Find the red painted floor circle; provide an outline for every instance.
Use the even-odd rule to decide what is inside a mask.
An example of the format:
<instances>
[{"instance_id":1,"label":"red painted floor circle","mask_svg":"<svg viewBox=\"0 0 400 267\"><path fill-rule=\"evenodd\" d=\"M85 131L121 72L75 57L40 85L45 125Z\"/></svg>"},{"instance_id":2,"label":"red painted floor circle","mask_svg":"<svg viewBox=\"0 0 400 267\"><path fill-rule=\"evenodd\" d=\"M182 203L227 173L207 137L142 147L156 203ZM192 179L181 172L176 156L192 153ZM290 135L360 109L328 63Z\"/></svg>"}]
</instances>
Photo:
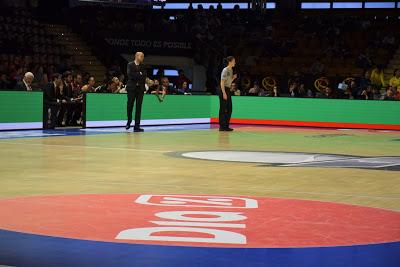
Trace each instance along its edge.
<instances>
[{"instance_id":1,"label":"red painted floor circle","mask_svg":"<svg viewBox=\"0 0 400 267\"><path fill-rule=\"evenodd\" d=\"M326 202L275 198L178 195L154 195L122 194L54 196L22 197L13 199L0 200L0 229L50 236L80 239L126 243L218 247L271 247L310 247L356 245L400 241L400 212L366 207Z\"/></svg>"}]
</instances>

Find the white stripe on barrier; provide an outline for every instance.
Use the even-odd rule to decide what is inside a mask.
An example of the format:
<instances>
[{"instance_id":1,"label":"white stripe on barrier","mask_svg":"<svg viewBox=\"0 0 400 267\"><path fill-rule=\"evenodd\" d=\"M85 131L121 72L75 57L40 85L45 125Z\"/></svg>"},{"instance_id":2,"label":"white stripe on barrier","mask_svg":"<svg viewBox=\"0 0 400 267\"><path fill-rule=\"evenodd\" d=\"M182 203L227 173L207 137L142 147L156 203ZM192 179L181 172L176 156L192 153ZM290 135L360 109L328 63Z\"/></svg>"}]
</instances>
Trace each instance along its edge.
<instances>
[{"instance_id":1,"label":"white stripe on barrier","mask_svg":"<svg viewBox=\"0 0 400 267\"><path fill-rule=\"evenodd\" d=\"M205 123L209 123L211 122L210 118L196 118L192 119L164 119L146 120L142 120L141 123L142 126L157 125L161 125L182 124L188 124ZM125 120L115 120L111 121L87 121L86 123L86 127L100 127L121 126L119 127L125 126L127 121ZM134 122L132 122L132 127L134 124Z\"/></svg>"},{"instance_id":2,"label":"white stripe on barrier","mask_svg":"<svg viewBox=\"0 0 400 267\"><path fill-rule=\"evenodd\" d=\"M12 130L29 129L42 129L43 127L43 126L42 122L22 122L20 123L0 123L0 130Z\"/></svg>"}]
</instances>

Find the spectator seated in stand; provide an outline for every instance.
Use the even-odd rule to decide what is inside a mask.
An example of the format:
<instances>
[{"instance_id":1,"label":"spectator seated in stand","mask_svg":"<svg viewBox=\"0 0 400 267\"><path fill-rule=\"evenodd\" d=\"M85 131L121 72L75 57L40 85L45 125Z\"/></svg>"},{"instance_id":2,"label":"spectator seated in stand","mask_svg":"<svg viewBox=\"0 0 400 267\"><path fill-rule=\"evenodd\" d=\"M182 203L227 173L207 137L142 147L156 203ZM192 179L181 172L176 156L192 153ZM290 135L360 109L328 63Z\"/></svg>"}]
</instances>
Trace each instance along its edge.
<instances>
[{"instance_id":1,"label":"spectator seated in stand","mask_svg":"<svg viewBox=\"0 0 400 267\"><path fill-rule=\"evenodd\" d=\"M156 91L153 91L152 94L155 94L160 102L163 102L165 97L168 93L171 93L172 89L169 83L169 79L167 77L163 77L162 79L161 77L161 84L156 89Z\"/></svg>"},{"instance_id":2,"label":"spectator seated in stand","mask_svg":"<svg viewBox=\"0 0 400 267\"><path fill-rule=\"evenodd\" d=\"M386 86L384 79L384 72L382 67L380 66L376 66L372 69L370 77L371 83L374 86L380 89Z\"/></svg>"},{"instance_id":3,"label":"spectator seated in stand","mask_svg":"<svg viewBox=\"0 0 400 267\"><path fill-rule=\"evenodd\" d=\"M358 80L359 87L360 89L364 89L368 86L372 84L370 77L371 77L371 73L370 70L365 70L363 76L361 76Z\"/></svg>"},{"instance_id":4,"label":"spectator seated in stand","mask_svg":"<svg viewBox=\"0 0 400 267\"><path fill-rule=\"evenodd\" d=\"M289 89L289 96L292 97L300 97L299 86L300 85L296 82L294 82L290 84Z\"/></svg>"},{"instance_id":5,"label":"spectator seated in stand","mask_svg":"<svg viewBox=\"0 0 400 267\"><path fill-rule=\"evenodd\" d=\"M86 83L83 87L82 85L81 91L84 93L95 92L95 87L94 89L95 82L95 78L93 76L89 76L87 84Z\"/></svg>"},{"instance_id":6,"label":"spectator seated in stand","mask_svg":"<svg viewBox=\"0 0 400 267\"><path fill-rule=\"evenodd\" d=\"M61 102L64 101L60 93L60 89L63 85L62 74L55 73L52 77L52 81L47 84L43 89L44 97L44 115L45 113L44 128L47 129L54 129L58 125L60 120L60 116Z\"/></svg>"},{"instance_id":7,"label":"spectator seated in stand","mask_svg":"<svg viewBox=\"0 0 400 267\"><path fill-rule=\"evenodd\" d=\"M335 91L329 86L328 86L324 88L323 91L318 94L317 95L318 98L329 99L333 99L337 98L336 95Z\"/></svg>"},{"instance_id":8,"label":"spectator seated in stand","mask_svg":"<svg viewBox=\"0 0 400 267\"><path fill-rule=\"evenodd\" d=\"M114 91L112 92L115 93L126 93L126 91L125 87L123 83L123 79L121 80L117 77L113 77L112 80L115 84L116 86Z\"/></svg>"},{"instance_id":9,"label":"spectator seated in stand","mask_svg":"<svg viewBox=\"0 0 400 267\"><path fill-rule=\"evenodd\" d=\"M270 92L263 87L260 87L260 92L259 90L258 96L269 96Z\"/></svg>"},{"instance_id":10,"label":"spectator seated in stand","mask_svg":"<svg viewBox=\"0 0 400 267\"><path fill-rule=\"evenodd\" d=\"M176 88L181 89L183 85L184 82L186 82L186 84L192 83L191 82L185 75L183 70L182 69L178 71L178 76L175 83Z\"/></svg>"},{"instance_id":11,"label":"spectator seated in stand","mask_svg":"<svg viewBox=\"0 0 400 267\"><path fill-rule=\"evenodd\" d=\"M394 93L400 92L400 69L396 69L393 74L393 77L390 79L389 84L393 89L394 91Z\"/></svg>"},{"instance_id":12,"label":"spectator seated in stand","mask_svg":"<svg viewBox=\"0 0 400 267\"><path fill-rule=\"evenodd\" d=\"M238 87L236 82L232 82L231 86L231 90L232 96L240 96L241 94L241 92Z\"/></svg>"},{"instance_id":13,"label":"spectator seated in stand","mask_svg":"<svg viewBox=\"0 0 400 267\"><path fill-rule=\"evenodd\" d=\"M152 80L148 78L147 77L145 86L146 90L145 93L148 94L154 94L159 90L160 84L160 83L158 79Z\"/></svg>"},{"instance_id":14,"label":"spectator seated in stand","mask_svg":"<svg viewBox=\"0 0 400 267\"><path fill-rule=\"evenodd\" d=\"M176 91L178 95L179 94L183 94L185 95L192 94L189 91L188 83L189 82L185 81L181 84L181 87L177 87Z\"/></svg>"},{"instance_id":15,"label":"spectator seated in stand","mask_svg":"<svg viewBox=\"0 0 400 267\"><path fill-rule=\"evenodd\" d=\"M72 90L73 76L71 72L67 71L63 73L62 78L62 82L60 86L59 85L57 89L58 95L58 99L60 99L61 100L59 112L58 117L58 122L57 126L69 126L70 124L74 106L73 105L74 100Z\"/></svg>"},{"instance_id":16,"label":"spectator seated in stand","mask_svg":"<svg viewBox=\"0 0 400 267\"><path fill-rule=\"evenodd\" d=\"M292 76L291 75L288 81L288 85L290 88L290 85L296 82L297 83L298 83L300 87L300 85L305 83L304 80L304 76L299 71L295 71Z\"/></svg>"},{"instance_id":17,"label":"spectator seated in stand","mask_svg":"<svg viewBox=\"0 0 400 267\"><path fill-rule=\"evenodd\" d=\"M249 89L248 94L250 96L258 96L261 91L261 88L258 81L256 81L255 80L254 85L253 87Z\"/></svg>"},{"instance_id":18,"label":"spectator seated in stand","mask_svg":"<svg viewBox=\"0 0 400 267\"><path fill-rule=\"evenodd\" d=\"M277 86L274 86L272 91L273 92L269 94L266 96L274 97L278 97L280 96L279 91Z\"/></svg>"},{"instance_id":19,"label":"spectator seated in stand","mask_svg":"<svg viewBox=\"0 0 400 267\"><path fill-rule=\"evenodd\" d=\"M345 87L343 88L338 88L337 93L337 98L342 99L355 99L359 90L359 89L356 82L354 78L346 78L341 84Z\"/></svg>"},{"instance_id":20,"label":"spectator seated in stand","mask_svg":"<svg viewBox=\"0 0 400 267\"><path fill-rule=\"evenodd\" d=\"M4 90L11 89L12 81L10 81L8 75L5 73L0 73L0 90Z\"/></svg>"},{"instance_id":21,"label":"spectator seated in stand","mask_svg":"<svg viewBox=\"0 0 400 267\"><path fill-rule=\"evenodd\" d=\"M114 82L112 80L108 80L107 82L106 80L106 83L96 88L95 91L97 93L113 93L113 89L115 90L116 87Z\"/></svg>"},{"instance_id":22,"label":"spectator seated in stand","mask_svg":"<svg viewBox=\"0 0 400 267\"><path fill-rule=\"evenodd\" d=\"M63 73L63 77L64 89L66 92L66 96L68 96L72 100L73 80L73 76L72 72L68 71L67 71Z\"/></svg>"},{"instance_id":23,"label":"spectator seated in stand","mask_svg":"<svg viewBox=\"0 0 400 267\"><path fill-rule=\"evenodd\" d=\"M121 89L121 85L119 79L116 77L114 77L108 81L107 82L107 83L97 88L96 88L95 92L98 93L119 93Z\"/></svg>"},{"instance_id":24,"label":"spectator seated in stand","mask_svg":"<svg viewBox=\"0 0 400 267\"><path fill-rule=\"evenodd\" d=\"M79 73L73 75L72 90L72 96L75 100L82 99L81 92L82 85L83 81L82 75Z\"/></svg>"},{"instance_id":25,"label":"spectator seated in stand","mask_svg":"<svg viewBox=\"0 0 400 267\"><path fill-rule=\"evenodd\" d=\"M34 90L32 85L34 80L34 76L32 72L26 72L23 79L21 81L17 82L16 87L15 85L15 90L20 91L32 91Z\"/></svg>"},{"instance_id":26,"label":"spectator seated in stand","mask_svg":"<svg viewBox=\"0 0 400 267\"><path fill-rule=\"evenodd\" d=\"M393 101L397 100L394 92L392 88L392 87L389 86L386 91L386 94L382 96L382 100L387 101Z\"/></svg>"},{"instance_id":27,"label":"spectator seated in stand","mask_svg":"<svg viewBox=\"0 0 400 267\"><path fill-rule=\"evenodd\" d=\"M72 90L73 105L72 110L72 114L70 118L70 125L81 125L83 122L83 115L82 111L83 107L83 95L82 90L83 78L81 74L77 73L73 75Z\"/></svg>"},{"instance_id":28,"label":"spectator seated in stand","mask_svg":"<svg viewBox=\"0 0 400 267\"><path fill-rule=\"evenodd\" d=\"M361 89L359 94L357 98L357 99L366 100L377 100L381 99L381 97L378 89L375 87L371 85L366 85L362 90Z\"/></svg>"},{"instance_id":29,"label":"spectator seated in stand","mask_svg":"<svg viewBox=\"0 0 400 267\"><path fill-rule=\"evenodd\" d=\"M304 83L300 83L299 81L296 81L291 84L290 83L289 90L289 96L291 97L295 97L300 98L307 97L307 92L306 92Z\"/></svg>"}]
</instances>

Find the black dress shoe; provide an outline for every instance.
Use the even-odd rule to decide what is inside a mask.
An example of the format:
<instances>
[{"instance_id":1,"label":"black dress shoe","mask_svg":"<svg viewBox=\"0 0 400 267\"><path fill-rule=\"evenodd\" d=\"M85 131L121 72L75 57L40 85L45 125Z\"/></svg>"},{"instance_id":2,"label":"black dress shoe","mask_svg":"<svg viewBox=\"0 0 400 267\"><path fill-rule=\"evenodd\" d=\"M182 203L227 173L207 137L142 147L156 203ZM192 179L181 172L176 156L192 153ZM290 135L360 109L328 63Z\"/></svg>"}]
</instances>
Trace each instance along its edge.
<instances>
[{"instance_id":1,"label":"black dress shoe","mask_svg":"<svg viewBox=\"0 0 400 267\"><path fill-rule=\"evenodd\" d=\"M128 125L125 126L126 130L129 130L131 126L131 125L126 124Z\"/></svg>"},{"instance_id":2,"label":"black dress shoe","mask_svg":"<svg viewBox=\"0 0 400 267\"><path fill-rule=\"evenodd\" d=\"M220 128L219 131L233 131L233 129L231 128Z\"/></svg>"},{"instance_id":3,"label":"black dress shoe","mask_svg":"<svg viewBox=\"0 0 400 267\"><path fill-rule=\"evenodd\" d=\"M136 128L135 126L134 131L135 132L144 132L144 129L140 128Z\"/></svg>"}]
</instances>

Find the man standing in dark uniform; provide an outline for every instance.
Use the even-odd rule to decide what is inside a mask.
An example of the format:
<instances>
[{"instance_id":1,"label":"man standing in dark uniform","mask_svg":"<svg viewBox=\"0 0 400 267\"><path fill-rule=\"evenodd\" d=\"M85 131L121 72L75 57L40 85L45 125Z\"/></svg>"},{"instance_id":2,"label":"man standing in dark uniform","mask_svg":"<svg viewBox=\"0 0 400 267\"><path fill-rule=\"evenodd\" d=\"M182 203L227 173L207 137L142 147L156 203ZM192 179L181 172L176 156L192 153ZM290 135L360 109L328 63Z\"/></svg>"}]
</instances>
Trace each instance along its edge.
<instances>
[{"instance_id":1,"label":"man standing in dark uniform","mask_svg":"<svg viewBox=\"0 0 400 267\"><path fill-rule=\"evenodd\" d=\"M143 132L144 130L140 127L141 111L144 93L145 92L146 70L142 63L144 59L144 53L140 52L137 52L134 57L134 61L128 63L127 68L127 73L128 79L126 87L128 99L127 100L127 116L128 120L126 126L127 131L131 127L133 107L136 100L135 121L134 132Z\"/></svg>"}]
</instances>

